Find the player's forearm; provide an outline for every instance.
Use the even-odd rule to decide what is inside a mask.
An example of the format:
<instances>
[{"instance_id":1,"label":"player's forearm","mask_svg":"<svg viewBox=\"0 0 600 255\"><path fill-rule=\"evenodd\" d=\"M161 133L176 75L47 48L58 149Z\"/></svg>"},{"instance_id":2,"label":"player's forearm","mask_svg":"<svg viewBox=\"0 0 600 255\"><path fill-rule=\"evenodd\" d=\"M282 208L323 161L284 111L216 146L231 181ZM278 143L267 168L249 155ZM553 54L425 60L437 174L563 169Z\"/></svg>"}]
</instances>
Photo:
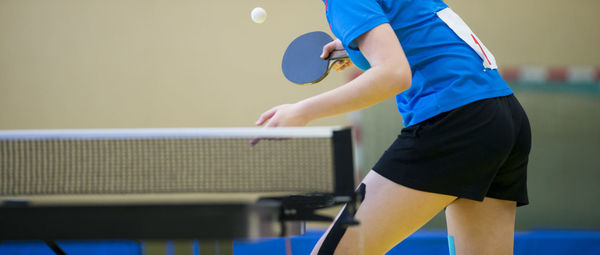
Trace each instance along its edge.
<instances>
[{"instance_id":1,"label":"player's forearm","mask_svg":"<svg viewBox=\"0 0 600 255\"><path fill-rule=\"evenodd\" d=\"M340 87L299 102L298 103L306 117L311 121L316 119L345 113L365 108L383 101L400 93L410 87L411 78L410 69L387 67L373 67L352 81Z\"/></svg>"}]
</instances>

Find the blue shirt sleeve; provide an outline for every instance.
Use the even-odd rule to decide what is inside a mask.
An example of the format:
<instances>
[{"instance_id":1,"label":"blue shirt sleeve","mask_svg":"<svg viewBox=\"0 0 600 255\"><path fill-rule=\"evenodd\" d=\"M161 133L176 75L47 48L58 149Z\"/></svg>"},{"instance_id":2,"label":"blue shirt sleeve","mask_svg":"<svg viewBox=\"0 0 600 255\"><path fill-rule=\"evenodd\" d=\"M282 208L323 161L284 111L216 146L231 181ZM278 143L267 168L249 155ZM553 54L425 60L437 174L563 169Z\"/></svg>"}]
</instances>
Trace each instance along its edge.
<instances>
[{"instance_id":1,"label":"blue shirt sleeve","mask_svg":"<svg viewBox=\"0 0 600 255\"><path fill-rule=\"evenodd\" d=\"M377 0L325 0L327 16L326 15L332 31L336 37L340 39L343 45L346 49L351 59L357 67L367 70L370 66L364 57L360 52L356 43L355 39L377 26L386 23L390 23L388 19Z\"/></svg>"},{"instance_id":2,"label":"blue shirt sleeve","mask_svg":"<svg viewBox=\"0 0 600 255\"><path fill-rule=\"evenodd\" d=\"M389 21L377 0L329 0L326 2L327 6L327 18L333 32L342 42L344 46L348 46L353 49L358 49L354 41L357 38L361 35L377 26L384 23L388 23Z\"/></svg>"}]
</instances>

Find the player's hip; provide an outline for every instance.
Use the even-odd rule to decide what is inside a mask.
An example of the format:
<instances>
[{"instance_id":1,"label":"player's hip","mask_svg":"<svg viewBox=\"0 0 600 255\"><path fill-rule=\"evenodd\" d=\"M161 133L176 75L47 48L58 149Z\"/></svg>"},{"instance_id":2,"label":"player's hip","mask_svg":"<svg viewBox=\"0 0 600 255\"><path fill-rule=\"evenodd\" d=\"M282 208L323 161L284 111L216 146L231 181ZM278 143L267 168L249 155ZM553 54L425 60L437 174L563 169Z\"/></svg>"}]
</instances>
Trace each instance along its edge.
<instances>
[{"instance_id":1,"label":"player's hip","mask_svg":"<svg viewBox=\"0 0 600 255\"><path fill-rule=\"evenodd\" d=\"M511 95L480 100L440 114L402 130L400 135L382 156L373 169L387 178L400 184L426 191L468 198L481 201L492 186L499 197L527 204L526 185L524 181L526 177L526 164L531 144L531 137L527 117L517 99ZM518 194L504 194L502 189L497 190L493 183L503 182L503 187L514 187Z\"/></svg>"}]
</instances>

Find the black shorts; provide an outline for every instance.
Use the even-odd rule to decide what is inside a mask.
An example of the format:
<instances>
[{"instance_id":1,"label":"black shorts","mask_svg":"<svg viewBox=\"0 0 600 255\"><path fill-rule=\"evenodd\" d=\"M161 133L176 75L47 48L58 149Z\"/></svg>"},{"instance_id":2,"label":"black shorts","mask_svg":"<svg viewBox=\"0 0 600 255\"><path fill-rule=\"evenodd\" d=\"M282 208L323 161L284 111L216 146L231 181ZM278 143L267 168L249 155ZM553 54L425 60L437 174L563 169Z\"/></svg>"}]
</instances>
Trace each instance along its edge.
<instances>
[{"instance_id":1,"label":"black shorts","mask_svg":"<svg viewBox=\"0 0 600 255\"><path fill-rule=\"evenodd\" d=\"M390 180L407 187L423 191L449 195L481 201L486 197L515 201L520 206L528 204L526 177L529 151L531 146L531 133L528 118L514 95L480 100L438 115L415 125L402 129L401 133L376 164L373 170Z\"/></svg>"}]
</instances>

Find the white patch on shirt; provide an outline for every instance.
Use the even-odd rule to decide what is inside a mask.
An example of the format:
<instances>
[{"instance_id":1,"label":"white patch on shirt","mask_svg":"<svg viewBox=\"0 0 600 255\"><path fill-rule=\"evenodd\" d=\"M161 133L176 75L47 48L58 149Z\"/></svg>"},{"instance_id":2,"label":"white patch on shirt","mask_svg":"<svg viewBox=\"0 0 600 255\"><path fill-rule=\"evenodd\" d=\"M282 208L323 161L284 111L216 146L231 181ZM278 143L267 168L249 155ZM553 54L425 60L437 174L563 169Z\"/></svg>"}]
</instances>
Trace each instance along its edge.
<instances>
[{"instance_id":1,"label":"white patch on shirt","mask_svg":"<svg viewBox=\"0 0 600 255\"><path fill-rule=\"evenodd\" d=\"M437 12L437 16L449 26L455 33L458 36L464 41L480 56L483 61L484 68L494 69L498 69L495 58L493 55L485 46L462 19L452 10L449 8L447 8Z\"/></svg>"}]
</instances>

